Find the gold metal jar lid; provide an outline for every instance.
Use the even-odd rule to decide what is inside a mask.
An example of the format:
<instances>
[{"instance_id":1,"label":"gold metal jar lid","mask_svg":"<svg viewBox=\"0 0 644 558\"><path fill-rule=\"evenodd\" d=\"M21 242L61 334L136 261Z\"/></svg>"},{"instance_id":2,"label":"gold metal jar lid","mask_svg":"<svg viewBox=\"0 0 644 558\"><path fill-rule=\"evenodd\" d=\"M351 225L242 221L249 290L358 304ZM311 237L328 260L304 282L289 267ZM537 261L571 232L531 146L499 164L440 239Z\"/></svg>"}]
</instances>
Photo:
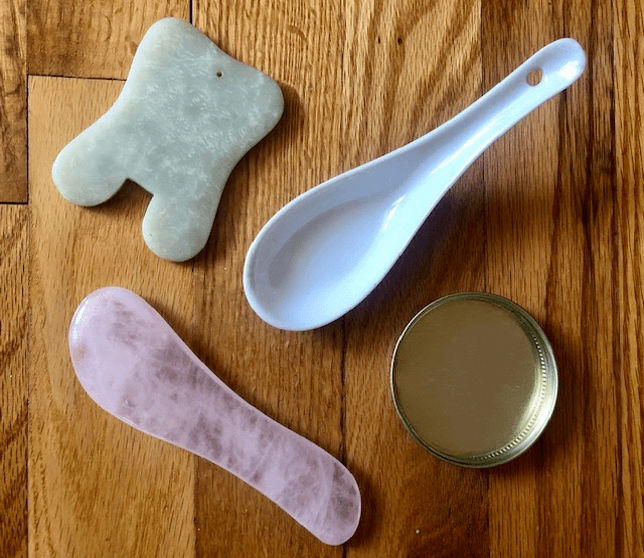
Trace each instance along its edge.
<instances>
[{"instance_id":1,"label":"gold metal jar lid","mask_svg":"<svg viewBox=\"0 0 644 558\"><path fill-rule=\"evenodd\" d=\"M482 293L459 293L439 299L422 310L405 328L395 348L391 370L391 386L396 410L412 437L433 455L455 464L470 467L487 467L502 464L516 457L528 449L540 435L552 414L556 399L558 384L556 362L550 345L543 331L530 315L514 303L500 296Z\"/></svg>"}]
</instances>

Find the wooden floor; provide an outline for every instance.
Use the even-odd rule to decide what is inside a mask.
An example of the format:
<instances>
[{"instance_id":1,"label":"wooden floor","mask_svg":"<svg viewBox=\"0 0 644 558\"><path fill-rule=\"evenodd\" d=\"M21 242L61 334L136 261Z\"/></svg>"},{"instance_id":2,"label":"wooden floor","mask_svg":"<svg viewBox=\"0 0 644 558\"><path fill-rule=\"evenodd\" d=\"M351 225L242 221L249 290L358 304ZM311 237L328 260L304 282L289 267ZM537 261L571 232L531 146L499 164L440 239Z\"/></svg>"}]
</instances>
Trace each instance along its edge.
<instances>
[{"instance_id":1,"label":"wooden floor","mask_svg":"<svg viewBox=\"0 0 644 558\"><path fill-rule=\"evenodd\" d=\"M381 557L414 556L583 557L644 556L643 457L644 427L644 158L644 3L636 0L357 0L153 0L2 0L0 7L0 447L0 555L4 557L311 556ZM241 273L247 248L264 223L285 203L318 183L417 138L462 110L544 44L566 35L578 39L588 54L588 68L575 85L521 122L479 159L441 203L388 277L364 303L338 322L308 333L286 333L267 326L251 311L242 292ZM106 110L118 96L138 43L154 20L170 15L191 21L229 54L266 72L280 83L286 100L285 114L275 130L240 162L228 182L207 247L195 260L181 265L159 260L144 245L139 226L150 195L128 183L113 200L90 210L65 203L51 181L51 163L62 147ZM341 459L355 475L362 493L363 515L356 535L343 547L326 547L265 498L214 465L132 429L97 408L76 381L65 339L71 315L83 296L106 284L131 288L151 302L211 369L253 405ZM552 421L536 445L516 461L490 470L467 470L443 463L427 454L407 434L394 412L389 387L389 366L396 337L419 309L444 294L469 290L502 294L527 309L550 337L559 365L560 393Z\"/></svg>"}]
</instances>

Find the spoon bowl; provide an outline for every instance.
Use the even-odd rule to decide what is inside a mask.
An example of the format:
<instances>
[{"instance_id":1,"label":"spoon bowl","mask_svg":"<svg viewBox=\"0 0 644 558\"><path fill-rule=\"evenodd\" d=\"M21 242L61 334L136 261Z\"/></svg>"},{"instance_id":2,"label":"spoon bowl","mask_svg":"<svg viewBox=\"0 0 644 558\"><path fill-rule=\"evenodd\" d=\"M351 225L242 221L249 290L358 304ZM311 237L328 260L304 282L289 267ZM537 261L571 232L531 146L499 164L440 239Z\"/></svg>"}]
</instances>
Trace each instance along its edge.
<instances>
[{"instance_id":1,"label":"spoon bowl","mask_svg":"<svg viewBox=\"0 0 644 558\"><path fill-rule=\"evenodd\" d=\"M298 331L314 329L332 322L359 304L380 282L398 259L420 227L443 196L480 154L495 140L542 103L565 89L580 77L585 67L586 57L580 45L572 39L560 39L541 49L485 95L449 121L426 135L386 155L331 179L295 198L270 219L252 243L246 258L243 277L245 294L252 308L265 321L276 328ZM532 86L527 78L534 69L541 72L540 82Z\"/></svg>"}]
</instances>

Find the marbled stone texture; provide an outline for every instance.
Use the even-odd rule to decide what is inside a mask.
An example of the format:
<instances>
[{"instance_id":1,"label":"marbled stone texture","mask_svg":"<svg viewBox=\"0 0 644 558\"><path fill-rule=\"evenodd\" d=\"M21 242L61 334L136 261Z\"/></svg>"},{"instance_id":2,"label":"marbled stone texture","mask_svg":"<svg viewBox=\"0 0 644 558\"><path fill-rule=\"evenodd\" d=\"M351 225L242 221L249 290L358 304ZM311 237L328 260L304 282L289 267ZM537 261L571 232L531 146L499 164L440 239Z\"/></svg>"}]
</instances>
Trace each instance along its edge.
<instances>
[{"instance_id":1,"label":"marbled stone texture","mask_svg":"<svg viewBox=\"0 0 644 558\"><path fill-rule=\"evenodd\" d=\"M174 261L184 261L196 255L206 245L223 188L233 168L246 152L274 127L283 112L283 98L279 86L263 73L228 56L193 26L182 20L167 17L152 25L140 43L124 88L114 104L102 117L65 147L55 160L52 170L54 183L65 198L84 207L99 204L112 197L127 179L133 180L153 195L143 221L143 236L150 249L159 256Z\"/></svg>"},{"instance_id":2,"label":"marbled stone texture","mask_svg":"<svg viewBox=\"0 0 644 558\"><path fill-rule=\"evenodd\" d=\"M357 483L349 471L337 460L319 447L269 418L242 399L213 374L192 352L156 311L139 296L123 288L107 287L91 293L79 306L72 320L69 335L71 359L79 380L92 399L106 411L142 431L177 445L211 461L242 479L272 500L323 542L333 545L342 544L352 536L360 519L361 501Z\"/></svg>"}]
</instances>

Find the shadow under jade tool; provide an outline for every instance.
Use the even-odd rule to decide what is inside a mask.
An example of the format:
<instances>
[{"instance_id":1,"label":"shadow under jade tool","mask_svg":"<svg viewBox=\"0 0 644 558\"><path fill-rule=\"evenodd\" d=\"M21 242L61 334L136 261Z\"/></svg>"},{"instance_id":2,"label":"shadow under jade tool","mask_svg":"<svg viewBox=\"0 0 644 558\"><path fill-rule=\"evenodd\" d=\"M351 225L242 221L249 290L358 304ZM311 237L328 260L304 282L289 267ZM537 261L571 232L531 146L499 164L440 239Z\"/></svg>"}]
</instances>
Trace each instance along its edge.
<instances>
[{"instance_id":1,"label":"shadow under jade tool","mask_svg":"<svg viewBox=\"0 0 644 558\"><path fill-rule=\"evenodd\" d=\"M377 286L400 256L429 214L448 190L483 151L495 140L537 107L572 84L584 71L586 60L583 48L573 39L561 39L544 47L476 102L436 130L382 157L334 178L297 197L279 211L261 230L248 251L244 269L244 290L251 307L268 324L286 330L309 330L330 323L356 306ZM532 86L527 78L535 71L541 72L540 82Z\"/></svg>"},{"instance_id":2,"label":"shadow under jade tool","mask_svg":"<svg viewBox=\"0 0 644 558\"><path fill-rule=\"evenodd\" d=\"M69 335L71 359L79 381L90 396L104 410L139 430L190 451L218 465L241 479L273 501L324 543L337 546L347 541L356 531L361 512L361 501L358 486L353 476L338 460L316 445L264 415L231 390L202 363L155 310L139 296L123 288L107 287L93 292L80 304L72 320Z\"/></svg>"}]
</instances>

